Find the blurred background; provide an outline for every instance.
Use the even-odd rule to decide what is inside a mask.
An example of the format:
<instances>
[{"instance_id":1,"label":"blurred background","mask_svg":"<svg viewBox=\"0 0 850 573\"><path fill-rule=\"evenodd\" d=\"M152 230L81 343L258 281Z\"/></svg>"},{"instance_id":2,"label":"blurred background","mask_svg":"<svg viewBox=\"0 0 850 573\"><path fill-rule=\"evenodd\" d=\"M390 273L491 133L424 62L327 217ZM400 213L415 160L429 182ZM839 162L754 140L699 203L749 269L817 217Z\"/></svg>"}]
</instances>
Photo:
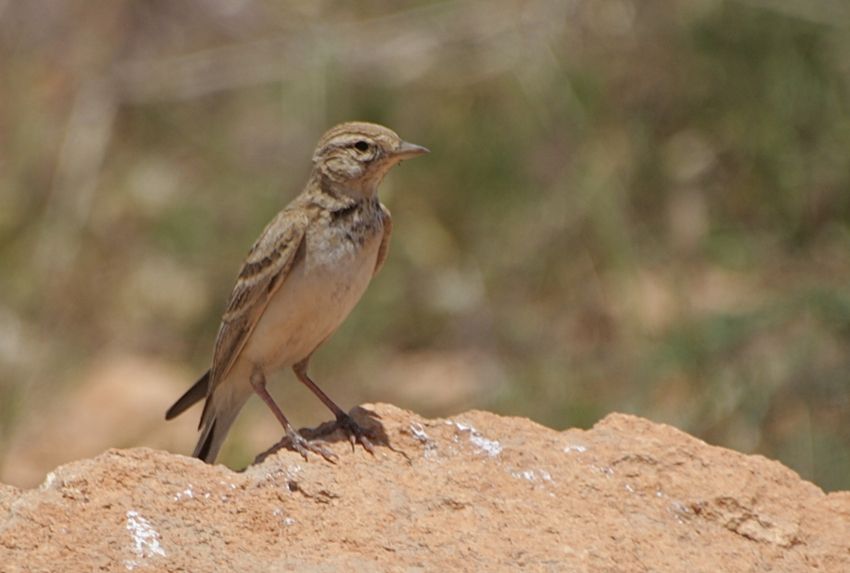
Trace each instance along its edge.
<instances>
[{"instance_id":1,"label":"blurred background","mask_svg":"<svg viewBox=\"0 0 850 573\"><path fill-rule=\"evenodd\" d=\"M371 401L388 401L430 416L448 416L473 407L529 418L557 429L590 426L612 411L629 412L673 425L713 443L778 459L827 490L850 489L850 5L842 0L574 0L391 2L172 0L103 3L78 0L0 0L0 480L19 486L35 486L56 465L114 447L148 446L190 453L200 407L166 425L162 413L207 367L221 312L246 251L268 220L301 189L309 173L312 148L323 131L341 120L362 119L386 124L433 153L395 169L381 189L396 228L388 262L346 324L313 358L313 376L344 408ZM250 402L226 445L222 461L240 468L281 436L276 421L258 400ZM274 393L297 425L313 425L331 416L287 371L274 377Z\"/></svg>"}]
</instances>

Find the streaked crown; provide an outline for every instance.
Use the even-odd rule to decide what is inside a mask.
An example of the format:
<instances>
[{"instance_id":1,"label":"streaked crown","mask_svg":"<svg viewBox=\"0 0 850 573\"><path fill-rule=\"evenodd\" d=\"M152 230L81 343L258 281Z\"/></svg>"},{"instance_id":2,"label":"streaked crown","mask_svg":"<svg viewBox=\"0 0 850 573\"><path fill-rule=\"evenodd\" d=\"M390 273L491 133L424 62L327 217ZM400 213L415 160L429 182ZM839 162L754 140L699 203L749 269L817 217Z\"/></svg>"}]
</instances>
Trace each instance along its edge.
<instances>
[{"instance_id":1,"label":"streaked crown","mask_svg":"<svg viewBox=\"0 0 850 573\"><path fill-rule=\"evenodd\" d=\"M393 130L377 124L364 122L348 122L337 125L329 130L321 137L313 154L314 167L321 176L324 183L349 194L370 196L375 193L377 186L389 170L403 160L429 152L426 148L403 141Z\"/></svg>"}]
</instances>

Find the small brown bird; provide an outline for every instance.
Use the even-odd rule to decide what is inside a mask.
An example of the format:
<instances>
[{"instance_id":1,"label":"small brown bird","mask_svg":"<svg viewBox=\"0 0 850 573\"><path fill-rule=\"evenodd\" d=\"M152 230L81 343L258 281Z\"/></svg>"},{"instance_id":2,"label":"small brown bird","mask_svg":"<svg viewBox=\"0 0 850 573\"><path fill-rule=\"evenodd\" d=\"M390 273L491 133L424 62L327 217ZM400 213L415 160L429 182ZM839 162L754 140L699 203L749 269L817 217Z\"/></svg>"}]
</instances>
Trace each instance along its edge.
<instances>
[{"instance_id":1,"label":"small brown bird","mask_svg":"<svg viewBox=\"0 0 850 573\"><path fill-rule=\"evenodd\" d=\"M228 431L245 402L254 391L268 405L285 430L284 442L305 457L310 450L333 462L335 455L318 443L307 441L296 431L266 389L266 374L291 366L296 376L335 414L337 426L347 432L353 445L358 442L371 453L374 449L364 431L308 377L307 368L312 353L333 334L353 308L386 259L392 226L389 210L377 199L377 188L388 171L403 160L429 152L426 148L403 141L394 131L376 124L352 121L335 126L322 136L313 155L313 170L304 190L270 222L248 253L226 307L216 339L211 368L166 412L166 419L172 419L200 400L206 399L199 427L201 434L193 455L209 463L214 462Z\"/></svg>"}]
</instances>

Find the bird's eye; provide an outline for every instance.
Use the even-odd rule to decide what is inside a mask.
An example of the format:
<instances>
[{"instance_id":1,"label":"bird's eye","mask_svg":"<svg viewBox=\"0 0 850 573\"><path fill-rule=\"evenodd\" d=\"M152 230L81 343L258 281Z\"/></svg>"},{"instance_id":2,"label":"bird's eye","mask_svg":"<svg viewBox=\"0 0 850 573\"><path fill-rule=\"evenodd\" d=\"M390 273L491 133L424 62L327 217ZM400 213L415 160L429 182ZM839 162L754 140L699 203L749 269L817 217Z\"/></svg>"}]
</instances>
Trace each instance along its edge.
<instances>
[{"instance_id":1,"label":"bird's eye","mask_svg":"<svg viewBox=\"0 0 850 573\"><path fill-rule=\"evenodd\" d=\"M368 150L369 146L368 142L362 140L355 142L354 146L358 151L364 152Z\"/></svg>"}]
</instances>

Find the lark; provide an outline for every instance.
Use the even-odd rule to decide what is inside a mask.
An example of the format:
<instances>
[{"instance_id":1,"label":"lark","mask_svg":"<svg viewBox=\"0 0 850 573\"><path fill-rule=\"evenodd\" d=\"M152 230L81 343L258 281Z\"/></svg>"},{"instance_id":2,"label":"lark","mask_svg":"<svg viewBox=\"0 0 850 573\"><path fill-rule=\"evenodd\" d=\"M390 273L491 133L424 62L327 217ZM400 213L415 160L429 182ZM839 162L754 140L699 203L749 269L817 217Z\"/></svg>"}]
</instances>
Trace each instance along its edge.
<instances>
[{"instance_id":1,"label":"lark","mask_svg":"<svg viewBox=\"0 0 850 573\"><path fill-rule=\"evenodd\" d=\"M359 442L370 454L374 449L365 431L312 381L307 372L311 356L342 324L386 260L392 228L390 212L379 200L376 192L385 175L400 162L429 152L424 147L403 141L394 131L375 123L351 122L335 126L321 137L312 157L313 169L304 190L269 223L249 251L228 301L215 341L211 368L166 412L166 420L175 417L203 398L205 402L199 426L200 436L192 455L213 464L234 420L250 396L255 392L269 407L286 432L281 442L307 458L310 451L334 462L336 455L318 442L305 440L295 429L267 391L267 375L290 366L299 381L307 386L336 416L336 425L347 433L353 446Z\"/></svg>"}]
</instances>

